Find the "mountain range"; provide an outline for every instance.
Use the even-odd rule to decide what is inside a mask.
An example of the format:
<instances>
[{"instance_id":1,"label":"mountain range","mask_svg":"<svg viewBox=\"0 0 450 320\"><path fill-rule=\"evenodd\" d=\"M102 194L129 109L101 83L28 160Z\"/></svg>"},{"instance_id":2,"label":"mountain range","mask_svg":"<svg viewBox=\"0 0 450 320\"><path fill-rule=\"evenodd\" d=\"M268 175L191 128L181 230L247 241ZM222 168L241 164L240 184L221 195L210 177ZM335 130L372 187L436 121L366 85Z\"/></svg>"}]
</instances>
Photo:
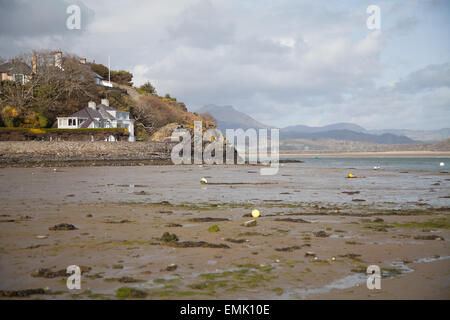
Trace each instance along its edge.
<instances>
[{"instance_id":1,"label":"mountain range","mask_svg":"<svg viewBox=\"0 0 450 320\"><path fill-rule=\"evenodd\" d=\"M307 139L311 140L328 139L365 142L381 144L412 144L422 142L429 142L442 141L450 138L450 128L446 128L438 130L409 130L405 129L379 130L368 130L356 124L348 123L337 123L319 127L312 127L304 125L289 126L280 129L280 139ZM207 105L196 112L200 114L208 114L215 118L218 128L224 131L227 129L246 129L250 128L261 129L269 129L274 127L259 122L248 115L237 110L232 106L225 106Z\"/></svg>"}]
</instances>

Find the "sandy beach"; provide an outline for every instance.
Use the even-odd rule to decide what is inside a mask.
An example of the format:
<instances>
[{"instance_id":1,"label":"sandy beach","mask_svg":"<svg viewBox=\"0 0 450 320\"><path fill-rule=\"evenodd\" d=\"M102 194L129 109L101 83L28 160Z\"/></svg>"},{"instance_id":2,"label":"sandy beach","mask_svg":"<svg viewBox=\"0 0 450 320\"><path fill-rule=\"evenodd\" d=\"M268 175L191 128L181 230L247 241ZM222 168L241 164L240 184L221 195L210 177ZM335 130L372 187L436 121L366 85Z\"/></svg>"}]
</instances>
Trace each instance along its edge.
<instances>
[{"instance_id":1,"label":"sandy beach","mask_svg":"<svg viewBox=\"0 0 450 320\"><path fill-rule=\"evenodd\" d=\"M0 298L49 299L300 299L450 299L450 250L449 246L450 174L441 172L381 170L352 170L361 179L346 179L349 170L282 166L278 175L269 177L260 176L258 166L140 166L128 167L0 168L0 202ZM83 272L81 290L67 290L65 270L69 265L79 265ZM382 271L381 290L368 290L366 268L370 265L379 265ZM253 219L250 215L253 208L262 212L256 226L246 227L244 223ZM48 229L63 223L73 225L76 229L55 231ZM200 178L206 178L210 185L200 185Z\"/></svg>"}]
</instances>

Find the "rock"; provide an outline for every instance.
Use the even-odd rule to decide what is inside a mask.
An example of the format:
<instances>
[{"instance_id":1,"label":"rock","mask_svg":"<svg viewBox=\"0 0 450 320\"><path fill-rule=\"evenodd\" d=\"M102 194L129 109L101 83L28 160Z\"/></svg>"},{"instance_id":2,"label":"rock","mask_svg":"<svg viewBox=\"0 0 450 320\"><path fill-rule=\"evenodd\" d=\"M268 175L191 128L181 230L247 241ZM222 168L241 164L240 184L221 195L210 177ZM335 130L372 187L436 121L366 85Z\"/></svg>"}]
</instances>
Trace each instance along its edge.
<instances>
[{"instance_id":1,"label":"rock","mask_svg":"<svg viewBox=\"0 0 450 320\"><path fill-rule=\"evenodd\" d=\"M56 231L66 231L77 230L79 229L74 226L75 225L64 223L56 225L54 227L50 227L49 230Z\"/></svg>"},{"instance_id":2,"label":"rock","mask_svg":"<svg viewBox=\"0 0 450 320\"><path fill-rule=\"evenodd\" d=\"M229 219L225 218L219 218L205 217L203 218L193 218L188 221L193 222L217 222L230 221Z\"/></svg>"},{"instance_id":3,"label":"rock","mask_svg":"<svg viewBox=\"0 0 450 320\"><path fill-rule=\"evenodd\" d=\"M171 234L167 232L165 232L161 238L161 241L168 243L166 242L177 242L179 240L177 235L175 234Z\"/></svg>"},{"instance_id":4,"label":"rock","mask_svg":"<svg viewBox=\"0 0 450 320\"><path fill-rule=\"evenodd\" d=\"M94 216L91 214L86 215L87 218L92 218Z\"/></svg>"},{"instance_id":5,"label":"rock","mask_svg":"<svg viewBox=\"0 0 450 320\"><path fill-rule=\"evenodd\" d=\"M233 243L240 244L247 242L249 241L245 239L236 239L226 238L225 241Z\"/></svg>"},{"instance_id":6,"label":"rock","mask_svg":"<svg viewBox=\"0 0 450 320\"><path fill-rule=\"evenodd\" d=\"M166 271L172 272L170 271L174 271L179 267L175 264L170 264L166 269Z\"/></svg>"},{"instance_id":7,"label":"rock","mask_svg":"<svg viewBox=\"0 0 450 320\"><path fill-rule=\"evenodd\" d=\"M251 220L246 222L242 225L244 226L247 227L253 227L257 226L257 221L255 220Z\"/></svg>"},{"instance_id":8,"label":"rock","mask_svg":"<svg viewBox=\"0 0 450 320\"><path fill-rule=\"evenodd\" d=\"M48 278L48 279L60 277L65 277L69 275L66 272L66 270L53 271L50 269L45 268L41 268L31 274L32 277L39 278Z\"/></svg>"},{"instance_id":9,"label":"rock","mask_svg":"<svg viewBox=\"0 0 450 320\"><path fill-rule=\"evenodd\" d=\"M415 236L414 239L419 240L442 240L443 242L444 238L442 236L434 235L417 235L419 236Z\"/></svg>"},{"instance_id":10,"label":"rock","mask_svg":"<svg viewBox=\"0 0 450 320\"><path fill-rule=\"evenodd\" d=\"M319 232L315 232L314 235L317 237L323 237L321 238L329 237L330 235L324 231L317 231Z\"/></svg>"},{"instance_id":11,"label":"rock","mask_svg":"<svg viewBox=\"0 0 450 320\"><path fill-rule=\"evenodd\" d=\"M351 195L360 194L360 191L350 191L346 192L341 192L344 194Z\"/></svg>"},{"instance_id":12,"label":"rock","mask_svg":"<svg viewBox=\"0 0 450 320\"><path fill-rule=\"evenodd\" d=\"M32 273L31 274L32 277L39 278L49 278L47 279L62 277L66 277L69 275L65 269L60 270L56 271L52 271L51 269L45 268L41 268L36 271ZM80 269L82 274L87 273L92 269L89 267L84 266L80 266Z\"/></svg>"},{"instance_id":13,"label":"rock","mask_svg":"<svg viewBox=\"0 0 450 320\"><path fill-rule=\"evenodd\" d=\"M277 218L279 219L275 219L275 221L287 222L300 223L310 223L310 222L303 219L297 218L299 219L289 218Z\"/></svg>"},{"instance_id":14,"label":"rock","mask_svg":"<svg viewBox=\"0 0 450 320\"><path fill-rule=\"evenodd\" d=\"M349 258L355 260L355 259L359 259L361 256L360 254L350 253L343 255L339 255L339 257Z\"/></svg>"},{"instance_id":15,"label":"rock","mask_svg":"<svg viewBox=\"0 0 450 320\"><path fill-rule=\"evenodd\" d=\"M170 223L166 225L166 227L171 228L184 227L180 224L172 223Z\"/></svg>"},{"instance_id":16,"label":"rock","mask_svg":"<svg viewBox=\"0 0 450 320\"><path fill-rule=\"evenodd\" d=\"M167 242L165 243L167 246L181 248L218 248L227 249L231 248L228 245L224 244L216 244L210 243L203 241L196 241L198 242L191 241L177 242L173 241L171 242Z\"/></svg>"},{"instance_id":17,"label":"rock","mask_svg":"<svg viewBox=\"0 0 450 320\"><path fill-rule=\"evenodd\" d=\"M297 246L293 246L291 247L277 248L274 250L281 252L290 252L301 249L301 247Z\"/></svg>"},{"instance_id":18,"label":"rock","mask_svg":"<svg viewBox=\"0 0 450 320\"><path fill-rule=\"evenodd\" d=\"M135 279L131 277L123 276L125 277L123 277L119 279L118 278L118 282L123 283L133 283L142 282L139 280Z\"/></svg>"},{"instance_id":19,"label":"rock","mask_svg":"<svg viewBox=\"0 0 450 320\"><path fill-rule=\"evenodd\" d=\"M105 223L114 224L122 224L131 223L134 221L130 221L126 219L122 219L124 220L113 221L113 220L106 221Z\"/></svg>"},{"instance_id":20,"label":"rock","mask_svg":"<svg viewBox=\"0 0 450 320\"><path fill-rule=\"evenodd\" d=\"M43 295L47 294L47 291L41 288L39 289L31 289L15 291L0 291L0 297L14 298L17 297L28 297L34 295Z\"/></svg>"}]
</instances>

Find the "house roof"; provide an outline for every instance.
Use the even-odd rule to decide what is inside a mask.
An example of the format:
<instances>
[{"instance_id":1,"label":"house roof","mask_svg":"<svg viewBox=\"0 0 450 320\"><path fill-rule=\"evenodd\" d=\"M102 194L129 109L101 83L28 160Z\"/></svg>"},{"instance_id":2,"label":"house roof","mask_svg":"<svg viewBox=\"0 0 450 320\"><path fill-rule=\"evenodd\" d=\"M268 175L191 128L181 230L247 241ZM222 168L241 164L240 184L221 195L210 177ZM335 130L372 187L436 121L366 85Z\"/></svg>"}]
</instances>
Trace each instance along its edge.
<instances>
[{"instance_id":1,"label":"house roof","mask_svg":"<svg viewBox=\"0 0 450 320\"><path fill-rule=\"evenodd\" d=\"M116 110L112 108L101 104L97 106L97 111L101 114L104 119L113 120L116 118L112 116L112 115L107 112L107 110L112 111L116 111Z\"/></svg>"},{"instance_id":2,"label":"house roof","mask_svg":"<svg viewBox=\"0 0 450 320\"><path fill-rule=\"evenodd\" d=\"M97 105L95 109L87 107L77 112L70 116L71 117L78 118L82 118L89 119L80 127L82 128L86 128L93 122L97 123L99 121L96 119L103 120L116 120L116 118L108 112L106 111L114 111L119 112L119 110L112 108L112 107L101 104ZM129 118L129 120L134 120L130 118Z\"/></svg>"},{"instance_id":3,"label":"house roof","mask_svg":"<svg viewBox=\"0 0 450 320\"><path fill-rule=\"evenodd\" d=\"M70 117L87 118L93 120L96 118L104 119L101 113L94 109L87 107L77 112Z\"/></svg>"}]
</instances>

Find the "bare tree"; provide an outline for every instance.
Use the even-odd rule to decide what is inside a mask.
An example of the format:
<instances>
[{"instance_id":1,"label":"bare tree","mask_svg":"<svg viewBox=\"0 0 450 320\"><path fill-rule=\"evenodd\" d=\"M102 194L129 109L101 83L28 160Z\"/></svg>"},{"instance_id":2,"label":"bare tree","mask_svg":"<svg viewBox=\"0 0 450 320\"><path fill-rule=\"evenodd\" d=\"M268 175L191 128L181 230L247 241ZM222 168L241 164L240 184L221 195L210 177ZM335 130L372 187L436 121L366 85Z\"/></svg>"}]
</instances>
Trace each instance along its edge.
<instances>
[{"instance_id":1,"label":"bare tree","mask_svg":"<svg viewBox=\"0 0 450 320\"><path fill-rule=\"evenodd\" d=\"M19 82L4 81L0 88L0 104L1 108L8 106L12 107L22 114L33 112L44 115L53 122L58 115L66 115L78 109L80 105L98 97L98 90L93 80L93 74L89 66L80 63L78 57L71 55L66 55L59 60L55 57L55 53L48 51L39 51L41 52L23 54L10 60L11 67L10 74L24 75L25 81Z\"/></svg>"}]
</instances>

